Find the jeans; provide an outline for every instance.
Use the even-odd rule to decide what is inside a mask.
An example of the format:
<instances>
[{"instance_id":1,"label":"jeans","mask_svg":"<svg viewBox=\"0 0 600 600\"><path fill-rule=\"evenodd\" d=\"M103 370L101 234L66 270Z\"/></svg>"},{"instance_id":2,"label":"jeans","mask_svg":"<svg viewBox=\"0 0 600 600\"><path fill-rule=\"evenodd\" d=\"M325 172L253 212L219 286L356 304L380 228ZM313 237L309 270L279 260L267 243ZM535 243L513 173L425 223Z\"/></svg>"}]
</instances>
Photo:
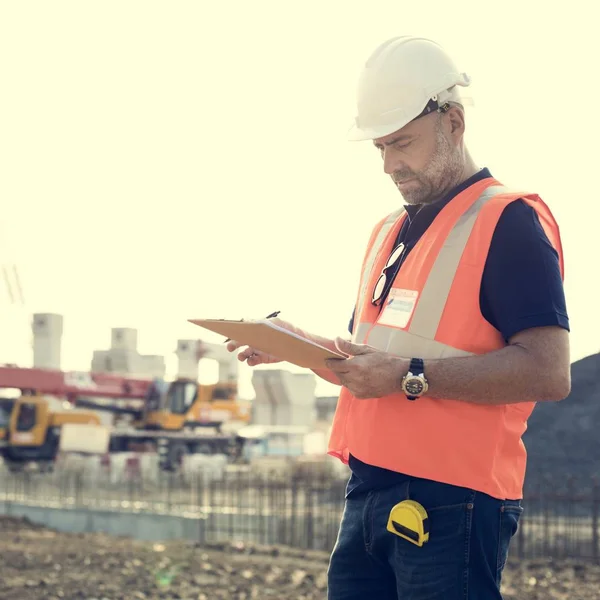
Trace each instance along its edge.
<instances>
[{"instance_id":1,"label":"jeans","mask_svg":"<svg viewBox=\"0 0 600 600\"><path fill-rule=\"evenodd\" d=\"M498 500L480 492L422 479L412 478L404 483L387 488L349 495L346 501L337 540L331 555L328 573L328 600L501 600L500 586L510 542L517 530L519 519L523 509L519 500ZM419 547L387 531L387 523L390 511L395 504L409 498L421 503L428 513L430 534L428 542Z\"/></svg>"}]
</instances>

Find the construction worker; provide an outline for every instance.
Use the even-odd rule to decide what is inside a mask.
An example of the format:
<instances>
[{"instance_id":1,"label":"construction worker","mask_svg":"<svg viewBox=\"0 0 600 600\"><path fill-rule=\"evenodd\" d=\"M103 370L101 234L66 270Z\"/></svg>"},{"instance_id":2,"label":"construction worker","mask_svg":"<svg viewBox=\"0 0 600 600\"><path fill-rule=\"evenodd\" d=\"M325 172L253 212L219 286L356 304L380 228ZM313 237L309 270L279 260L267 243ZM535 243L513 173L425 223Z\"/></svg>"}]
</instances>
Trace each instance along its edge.
<instances>
[{"instance_id":1,"label":"construction worker","mask_svg":"<svg viewBox=\"0 0 600 600\"><path fill-rule=\"evenodd\" d=\"M326 368L314 372L341 387L327 452L348 464L351 471L339 533L329 564L329 600L459 600L500 600L501 576L521 514L526 455L521 437L536 402L565 399L570 390L569 324L563 287L563 255L558 227L547 205L533 192L508 190L485 168L478 167L464 145L465 115L460 90L471 82L437 43L419 37L398 37L382 43L367 60L359 80L357 116L350 135L352 140L370 140L381 155L384 172L402 194L402 207L376 224L365 253L354 313L350 323L351 340L326 340L278 319L279 324L346 354L348 359L330 359ZM252 366L279 360L251 348L243 348L237 356ZM230 352L241 347L230 341Z\"/></svg>"}]
</instances>

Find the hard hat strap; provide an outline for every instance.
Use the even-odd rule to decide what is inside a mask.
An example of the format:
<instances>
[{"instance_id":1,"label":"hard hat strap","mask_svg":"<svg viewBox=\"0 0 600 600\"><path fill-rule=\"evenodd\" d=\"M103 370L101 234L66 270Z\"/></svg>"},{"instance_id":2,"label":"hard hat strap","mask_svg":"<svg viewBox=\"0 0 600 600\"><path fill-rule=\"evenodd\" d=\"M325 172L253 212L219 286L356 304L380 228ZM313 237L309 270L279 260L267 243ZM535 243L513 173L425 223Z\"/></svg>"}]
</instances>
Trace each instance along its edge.
<instances>
[{"instance_id":1,"label":"hard hat strap","mask_svg":"<svg viewBox=\"0 0 600 600\"><path fill-rule=\"evenodd\" d=\"M450 107L450 102L445 102L442 104L439 103L437 96L433 96L428 102L424 109L414 120L418 119L431 113L431 112L436 111L440 113L444 113L448 111Z\"/></svg>"}]
</instances>

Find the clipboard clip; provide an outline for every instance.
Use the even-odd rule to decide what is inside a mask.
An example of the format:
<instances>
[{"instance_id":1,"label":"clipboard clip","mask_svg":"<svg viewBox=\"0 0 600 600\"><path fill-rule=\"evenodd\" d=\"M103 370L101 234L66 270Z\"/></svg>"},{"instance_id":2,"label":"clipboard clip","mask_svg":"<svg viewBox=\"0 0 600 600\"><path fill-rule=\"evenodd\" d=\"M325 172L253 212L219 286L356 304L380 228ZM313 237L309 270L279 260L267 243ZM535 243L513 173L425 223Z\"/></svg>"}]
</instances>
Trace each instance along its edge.
<instances>
[{"instance_id":1,"label":"clipboard clip","mask_svg":"<svg viewBox=\"0 0 600 600\"><path fill-rule=\"evenodd\" d=\"M280 313L282 311L276 311L266 316L265 319L269 319L277 317ZM222 343L226 343L230 341L232 339L228 338Z\"/></svg>"}]
</instances>

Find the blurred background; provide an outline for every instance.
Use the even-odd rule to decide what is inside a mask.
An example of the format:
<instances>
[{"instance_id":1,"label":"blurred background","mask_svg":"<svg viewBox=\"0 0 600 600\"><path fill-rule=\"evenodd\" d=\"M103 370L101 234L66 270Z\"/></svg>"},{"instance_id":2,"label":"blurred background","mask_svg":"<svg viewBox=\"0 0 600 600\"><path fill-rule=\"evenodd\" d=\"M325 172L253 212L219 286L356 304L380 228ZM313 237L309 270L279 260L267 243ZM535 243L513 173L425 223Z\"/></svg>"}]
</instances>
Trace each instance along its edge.
<instances>
[{"instance_id":1,"label":"blurred background","mask_svg":"<svg viewBox=\"0 0 600 600\"><path fill-rule=\"evenodd\" d=\"M597 598L600 581L600 503L599 466L600 372L596 228L600 211L595 179L600 127L596 112L599 91L596 5L585 0L552 5L542 0L490 2L304 1L34 1L0 2L0 366L0 386L18 394L0 400L0 568L5 598L195 598L325 598L327 557L336 540L348 470L323 452L339 389L287 363L253 370L223 354L222 338L188 323L193 318L261 318L274 311L300 327L326 337L345 335L354 305L363 251L374 224L403 202L371 144L345 141L354 116L356 80L365 58L386 38L404 34L421 35L441 42L473 80L467 112L467 144L475 160L506 185L540 194L561 226L566 268L565 286L571 327L573 389L567 401L537 405L524 438L528 449L527 503L503 586L506 599ZM176 382L158 388L149 380L157 375ZM243 430L219 431L221 424L234 423ZM56 368L53 380L37 368ZM198 382L177 382L181 374Z\"/></svg>"},{"instance_id":2,"label":"blurred background","mask_svg":"<svg viewBox=\"0 0 600 600\"><path fill-rule=\"evenodd\" d=\"M0 7L0 49L2 64L0 257L5 266L17 265L25 305L12 304L2 288L0 361L26 364L30 357L29 314L50 311L64 315L63 357L65 369L88 369L93 350L109 347L111 326L138 328L140 353L164 355L173 373L175 339L203 334L208 341L220 341L186 322L189 317L253 318L281 309L281 317L327 337L345 333L354 304L360 263L373 224L402 201L369 143L347 143L345 135L353 119L356 81L362 62L381 40L403 33L430 36L446 46L474 82L469 90L475 106L468 109L467 141L476 160L507 185L538 192L553 210L562 228L566 259L566 285L574 360L597 351L600 322L596 317L594 228L600 210L593 179L600 131L594 108L599 89L593 46L596 28L592 5L579 0L554 8L546 3L508 1L497 5L466 1L421 3L302 2L79 2L4 2ZM241 395L252 397L249 371L241 371ZM214 379L213 365L207 364L201 376ZM333 392L327 384L319 382L318 393Z\"/></svg>"}]
</instances>

